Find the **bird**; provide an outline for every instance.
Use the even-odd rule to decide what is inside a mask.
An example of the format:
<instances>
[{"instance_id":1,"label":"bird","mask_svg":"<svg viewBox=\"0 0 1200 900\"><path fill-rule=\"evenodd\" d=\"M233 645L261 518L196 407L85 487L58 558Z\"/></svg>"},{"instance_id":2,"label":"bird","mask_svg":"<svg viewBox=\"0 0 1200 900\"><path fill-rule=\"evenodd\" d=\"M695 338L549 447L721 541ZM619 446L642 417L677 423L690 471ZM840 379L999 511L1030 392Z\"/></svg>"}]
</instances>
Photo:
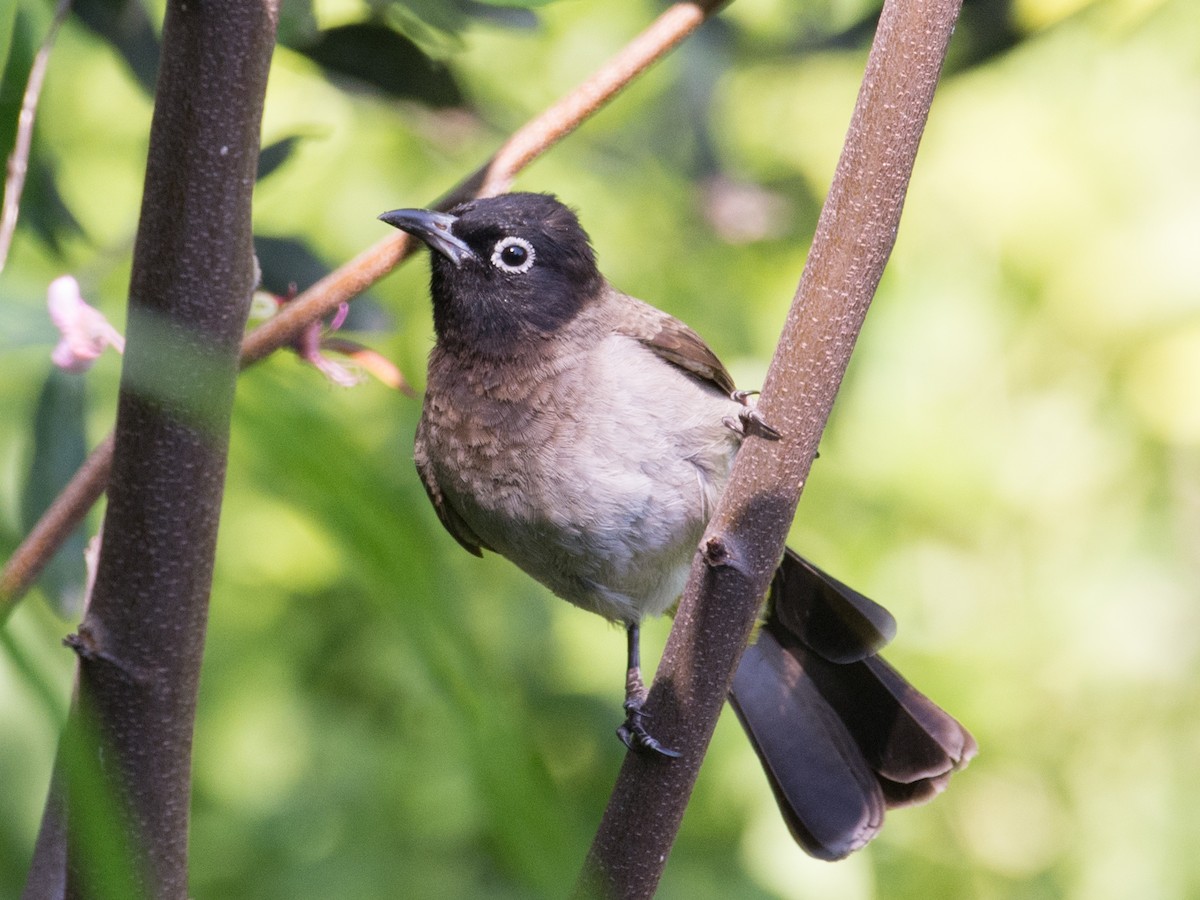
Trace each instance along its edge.
<instances>
[{"instance_id":1,"label":"bird","mask_svg":"<svg viewBox=\"0 0 1200 900\"><path fill-rule=\"evenodd\" d=\"M625 719L616 732L629 750L668 759L679 755L652 735L644 708L648 692L641 674L639 641L641 620L669 612L679 599L705 526L724 489L739 448L746 440L779 438L703 339L679 319L615 288L600 271L592 244L576 213L551 193L514 192L463 202L446 211L405 207L378 216L429 247L434 340L413 454L417 471L443 527L467 552L501 554L560 598L622 626L627 632ZM817 859L838 860L867 844L881 830L885 809L928 801L976 754L977 743L965 728L911 685L877 654L897 631L889 611L787 549L773 579L762 621L735 674L729 699L767 773L785 822L799 846Z\"/></svg>"}]
</instances>

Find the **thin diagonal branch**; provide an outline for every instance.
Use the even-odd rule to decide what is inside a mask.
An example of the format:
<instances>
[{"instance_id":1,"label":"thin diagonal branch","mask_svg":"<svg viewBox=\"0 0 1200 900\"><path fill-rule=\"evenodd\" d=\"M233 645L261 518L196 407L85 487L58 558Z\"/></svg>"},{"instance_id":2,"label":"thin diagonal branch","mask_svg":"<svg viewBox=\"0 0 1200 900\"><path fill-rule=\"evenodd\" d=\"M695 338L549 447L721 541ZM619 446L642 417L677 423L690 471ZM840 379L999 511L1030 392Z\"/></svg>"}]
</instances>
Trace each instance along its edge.
<instances>
[{"instance_id":1,"label":"thin diagonal branch","mask_svg":"<svg viewBox=\"0 0 1200 900\"><path fill-rule=\"evenodd\" d=\"M836 174L820 217L809 258L761 395L760 412L785 438L776 442L749 440L740 451L729 484L702 542L649 698L659 739L683 751L682 758L667 762L635 753L628 754L581 875L579 894L631 898L650 897L655 892L734 673L783 550L787 532L855 342L895 240L909 179L961 0L886 0Z\"/></svg>"},{"instance_id":2,"label":"thin diagonal branch","mask_svg":"<svg viewBox=\"0 0 1200 900\"><path fill-rule=\"evenodd\" d=\"M69 534L78 526L99 497L108 481L112 463L113 437L112 432L90 453L71 480L42 515L6 565L0 578L0 624L11 606L38 576L43 568ZM101 486L98 494L95 485Z\"/></svg>"},{"instance_id":3,"label":"thin diagonal branch","mask_svg":"<svg viewBox=\"0 0 1200 900\"><path fill-rule=\"evenodd\" d=\"M453 188L437 205L444 209L470 197L503 192L523 169L594 114L719 10L728 0L701 0L674 4L582 84L515 132L484 166ZM391 272L414 249L406 233L395 233L376 243L296 297L276 315L244 338L241 360L244 368L291 344L309 324L333 312L341 303L349 301ZM104 492L111 458L111 443L108 438L93 453L64 490L71 503L56 502L13 553L0 575L0 624L34 582L49 559Z\"/></svg>"},{"instance_id":4,"label":"thin diagonal branch","mask_svg":"<svg viewBox=\"0 0 1200 900\"><path fill-rule=\"evenodd\" d=\"M603 106L624 88L680 43L710 16L723 7L728 0L704 0L673 5L577 89L540 115L512 137L476 175L483 176L478 195L490 196L507 190L517 173Z\"/></svg>"},{"instance_id":5,"label":"thin diagonal branch","mask_svg":"<svg viewBox=\"0 0 1200 900\"><path fill-rule=\"evenodd\" d=\"M27 172L34 123L50 55L59 30L70 9L70 0L59 0L52 23L42 44L34 57L19 113L14 145L8 160L2 210L0 210L0 272L4 270L15 231Z\"/></svg>"}]
</instances>

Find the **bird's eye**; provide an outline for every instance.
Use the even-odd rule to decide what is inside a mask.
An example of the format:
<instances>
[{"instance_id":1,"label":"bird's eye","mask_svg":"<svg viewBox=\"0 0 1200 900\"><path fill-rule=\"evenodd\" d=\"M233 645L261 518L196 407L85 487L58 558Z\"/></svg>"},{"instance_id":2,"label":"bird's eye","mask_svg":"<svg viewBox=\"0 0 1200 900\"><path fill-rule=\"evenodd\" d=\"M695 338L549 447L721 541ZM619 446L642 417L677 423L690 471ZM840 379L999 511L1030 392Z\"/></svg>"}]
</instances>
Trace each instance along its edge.
<instances>
[{"instance_id":1,"label":"bird's eye","mask_svg":"<svg viewBox=\"0 0 1200 900\"><path fill-rule=\"evenodd\" d=\"M523 238L511 236L502 239L495 245L491 259L494 266L506 272L514 274L524 273L534 264L535 252L531 243Z\"/></svg>"}]
</instances>

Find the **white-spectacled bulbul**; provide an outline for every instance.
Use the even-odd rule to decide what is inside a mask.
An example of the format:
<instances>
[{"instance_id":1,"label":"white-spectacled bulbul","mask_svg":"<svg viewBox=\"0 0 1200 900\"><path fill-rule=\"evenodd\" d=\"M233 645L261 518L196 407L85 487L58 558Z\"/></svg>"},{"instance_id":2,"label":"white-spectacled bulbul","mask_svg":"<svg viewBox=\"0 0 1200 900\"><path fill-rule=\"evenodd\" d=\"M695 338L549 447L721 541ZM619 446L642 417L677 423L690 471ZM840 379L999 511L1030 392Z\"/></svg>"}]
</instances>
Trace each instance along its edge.
<instances>
[{"instance_id":1,"label":"white-spectacled bulbul","mask_svg":"<svg viewBox=\"0 0 1200 900\"><path fill-rule=\"evenodd\" d=\"M640 674L637 634L642 617L666 613L681 594L697 546L743 439L776 437L703 340L677 319L613 288L598 270L590 240L572 211L549 194L516 193L462 203L448 212L400 208L379 217L431 247L431 288L436 339L415 446L415 464L442 524L470 553L499 552L559 596L628 629L626 720L617 733L632 750L674 756L647 731L641 707L647 695ZM819 858L839 859L869 841L882 825L884 809L929 800L977 750L972 736L876 655L896 632L890 613L788 550L776 574L764 624L736 673L730 700L760 757L789 827L803 848Z\"/></svg>"}]
</instances>

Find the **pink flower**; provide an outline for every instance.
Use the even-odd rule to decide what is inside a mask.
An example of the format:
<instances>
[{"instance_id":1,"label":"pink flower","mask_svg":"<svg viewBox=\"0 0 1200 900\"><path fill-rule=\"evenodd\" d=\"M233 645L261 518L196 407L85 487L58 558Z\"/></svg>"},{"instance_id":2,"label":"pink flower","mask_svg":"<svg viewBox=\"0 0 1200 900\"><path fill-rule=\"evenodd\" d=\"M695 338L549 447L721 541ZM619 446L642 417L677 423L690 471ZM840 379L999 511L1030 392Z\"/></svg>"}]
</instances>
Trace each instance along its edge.
<instances>
[{"instance_id":1,"label":"pink flower","mask_svg":"<svg viewBox=\"0 0 1200 900\"><path fill-rule=\"evenodd\" d=\"M318 321L311 322L291 345L302 360L316 368L333 384L348 388L359 384L370 374L387 386L413 397L415 393L407 383L399 369L389 360L377 352L354 341L332 336L345 322L349 312L349 304L344 302L338 306L327 326ZM277 310L295 297L294 289L284 296L269 294ZM329 352L345 358L346 362L330 357Z\"/></svg>"},{"instance_id":2,"label":"pink flower","mask_svg":"<svg viewBox=\"0 0 1200 900\"><path fill-rule=\"evenodd\" d=\"M344 387L352 387L360 383L364 377L362 373L325 355L325 337L324 330L320 321L310 323L295 342L293 346L300 357L323 373L332 383ZM343 324L348 313L348 303L341 303L328 327L331 332L337 330Z\"/></svg>"},{"instance_id":3,"label":"pink flower","mask_svg":"<svg viewBox=\"0 0 1200 900\"><path fill-rule=\"evenodd\" d=\"M124 349L124 339L99 311L83 301L77 281L71 275L64 275L51 282L48 289L48 305L50 317L62 336L51 355L52 362L65 371L79 373L87 371L107 346L111 345L121 354Z\"/></svg>"}]
</instances>

